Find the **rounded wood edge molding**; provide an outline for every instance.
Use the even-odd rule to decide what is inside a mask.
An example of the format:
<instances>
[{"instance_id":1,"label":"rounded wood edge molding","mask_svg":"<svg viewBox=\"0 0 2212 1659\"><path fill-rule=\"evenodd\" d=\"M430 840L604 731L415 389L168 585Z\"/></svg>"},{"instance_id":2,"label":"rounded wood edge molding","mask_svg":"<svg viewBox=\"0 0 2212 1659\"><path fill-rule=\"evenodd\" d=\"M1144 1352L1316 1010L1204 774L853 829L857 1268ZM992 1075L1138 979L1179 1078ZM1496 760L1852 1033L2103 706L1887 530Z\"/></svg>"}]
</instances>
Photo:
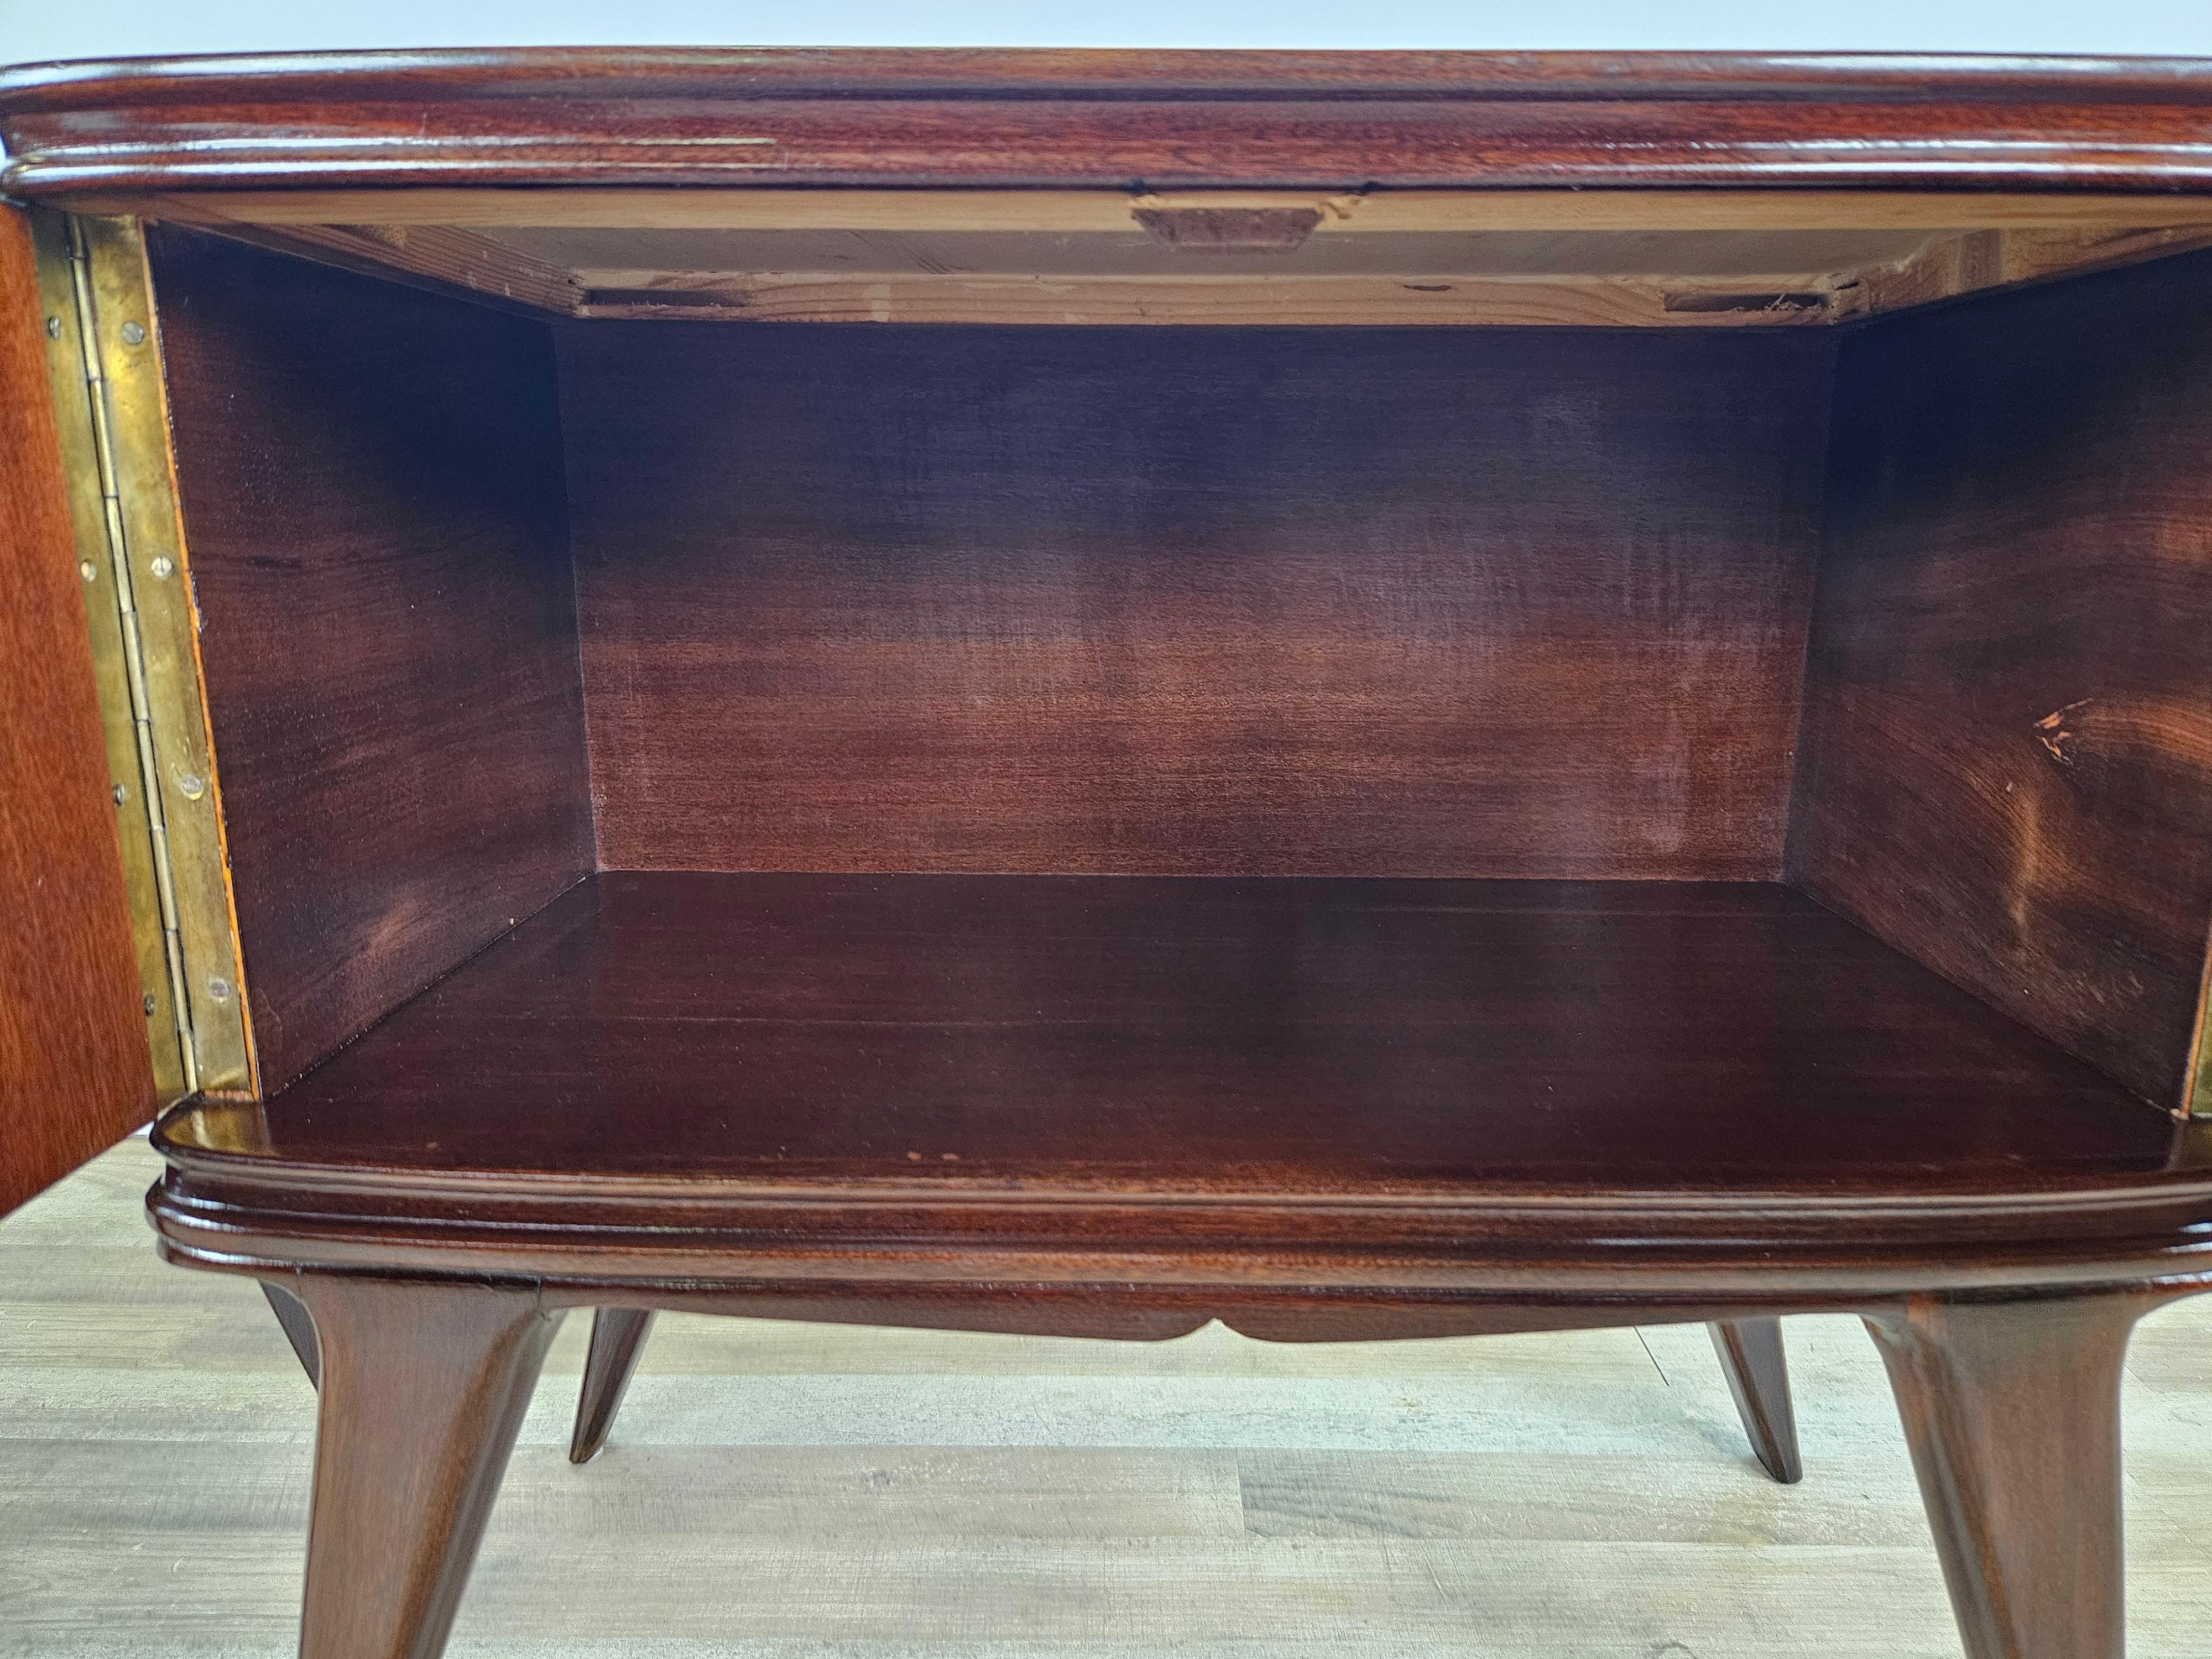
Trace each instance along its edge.
<instances>
[{"instance_id":1,"label":"rounded wood edge molding","mask_svg":"<svg viewBox=\"0 0 2212 1659\"><path fill-rule=\"evenodd\" d=\"M740 1295L809 1298L826 1305L955 1298L984 1304L1036 1298L1070 1308L1036 1329L1060 1328L1088 1302L1106 1309L1167 1299L1237 1323L1228 1306L1271 1301L1288 1313L1358 1303L1508 1304L1550 1312L1547 1322L1583 1328L1592 1309L1680 1306L1703 1318L1760 1309L1802 1311L1932 1292L1996 1295L2152 1285L2183 1289L2212 1286L2212 1246L2181 1234L2051 1247L1928 1246L1881 1251L1838 1243L1783 1249L1739 1238L1661 1250L1612 1241L1548 1242L1550 1249L1448 1253L1370 1244L1330 1250L1225 1241L1119 1244L864 1237L819 1240L653 1225L630 1229L455 1224L256 1212L182 1201L166 1182L149 1194L149 1212L163 1258L182 1265L280 1279L301 1272L528 1281L566 1305L635 1304L714 1312L717 1300Z\"/></svg>"},{"instance_id":2,"label":"rounded wood edge molding","mask_svg":"<svg viewBox=\"0 0 2212 1659\"><path fill-rule=\"evenodd\" d=\"M2205 1138L2192 1126L2178 1123L2174 1155L2161 1172L2036 1182L1983 1172L1939 1184L1756 1189L1663 1184L1352 1192L1249 1190L1230 1182L1203 1188L1029 1188L997 1181L797 1180L691 1173L670 1176L337 1167L288 1162L252 1133L258 1106L186 1103L162 1115L151 1139L171 1168L148 1199L158 1232L187 1254L225 1253L210 1241L262 1235L295 1242L276 1249L283 1261L313 1237L356 1267L392 1249L428 1249L434 1259L498 1257L507 1271L550 1272L550 1261L578 1247L610 1260L631 1251L642 1275L671 1251L702 1264L796 1254L814 1261L874 1254L910 1263L933 1252L988 1265L988 1277L1055 1278L1039 1263L1062 1256L1283 1257L1295 1281L1368 1283L1385 1263L1440 1265L1449 1279L1540 1288L1571 1262L1576 1273L1647 1280L1682 1270L1693 1289L1715 1268L1762 1276L1796 1261L1817 1279L1839 1261L1879 1279L1951 1284L1964 1263L1997 1273L1991 1283L2044 1283L2090 1271L2115 1253L2136 1263L2211 1261L2212 1172L2197 1161ZM209 1117L235 1133L202 1133Z\"/></svg>"},{"instance_id":3,"label":"rounded wood edge molding","mask_svg":"<svg viewBox=\"0 0 2212 1659\"><path fill-rule=\"evenodd\" d=\"M0 72L0 131L14 156L0 184L19 195L160 188L307 188L335 185L763 183L1160 186L1253 185L1335 189L1600 185L2212 190L2212 64L2201 60L1839 54L1069 52L993 50L536 48L137 59L27 65Z\"/></svg>"},{"instance_id":4,"label":"rounded wood edge molding","mask_svg":"<svg viewBox=\"0 0 2212 1659\"><path fill-rule=\"evenodd\" d=\"M31 63L0 69L0 111L205 103L210 98L258 100L305 94L358 100L384 97L477 102L489 98L533 99L588 91L650 98L885 97L981 100L1133 97L1150 102L1358 97L1456 101L1666 100L1826 102L1860 100L2212 103L2212 64L2185 57L1880 52L1399 51L734 46L552 46L181 55Z\"/></svg>"}]
</instances>

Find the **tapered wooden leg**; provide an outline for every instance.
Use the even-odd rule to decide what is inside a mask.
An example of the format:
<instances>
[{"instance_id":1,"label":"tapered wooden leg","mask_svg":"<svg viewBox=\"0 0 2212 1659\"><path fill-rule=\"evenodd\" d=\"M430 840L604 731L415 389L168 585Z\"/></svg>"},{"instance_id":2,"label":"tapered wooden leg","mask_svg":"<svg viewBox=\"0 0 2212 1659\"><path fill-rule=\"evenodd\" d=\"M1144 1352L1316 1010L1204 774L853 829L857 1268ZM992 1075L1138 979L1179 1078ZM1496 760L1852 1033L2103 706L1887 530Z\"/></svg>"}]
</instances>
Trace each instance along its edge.
<instances>
[{"instance_id":1,"label":"tapered wooden leg","mask_svg":"<svg viewBox=\"0 0 2212 1659\"><path fill-rule=\"evenodd\" d=\"M2120 1659L2124 1647L2119 1419L2120 1370L2131 1328L2156 1299L2136 1292L1989 1303L1921 1297L1868 1319L1890 1375L1962 1637L1970 1659Z\"/></svg>"},{"instance_id":2,"label":"tapered wooden leg","mask_svg":"<svg viewBox=\"0 0 2212 1659\"><path fill-rule=\"evenodd\" d=\"M651 1311L615 1309L597 1311L580 1396L569 1456L574 1464L586 1463L604 1448L623 1396L634 1371L651 1323ZM260 1287L312 1385L319 1387L319 1358L313 1322L304 1304L289 1291L265 1280Z\"/></svg>"},{"instance_id":3,"label":"tapered wooden leg","mask_svg":"<svg viewBox=\"0 0 2212 1659\"><path fill-rule=\"evenodd\" d=\"M649 1310L614 1308L599 1310L595 1316L569 1452L571 1462L586 1463L604 1447L623 1396L636 1365L653 1316Z\"/></svg>"},{"instance_id":4,"label":"tapered wooden leg","mask_svg":"<svg viewBox=\"0 0 2212 1659\"><path fill-rule=\"evenodd\" d=\"M261 1288L296 1357L305 1370L311 1385L319 1387L319 1358L313 1322L305 1305L295 1295L272 1283L263 1280Z\"/></svg>"},{"instance_id":5,"label":"tapered wooden leg","mask_svg":"<svg viewBox=\"0 0 2212 1659\"><path fill-rule=\"evenodd\" d=\"M1711 1322L1708 1329L1726 1376L1741 1422L1759 1462L1776 1480L1790 1485L1801 1480L1802 1474L1780 1322L1776 1317Z\"/></svg>"},{"instance_id":6,"label":"tapered wooden leg","mask_svg":"<svg viewBox=\"0 0 2212 1659\"><path fill-rule=\"evenodd\" d=\"M531 1291L464 1284L307 1277L298 1288L320 1338L321 1391L301 1649L301 1659L434 1659L441 1652L486 1520L547 1348L560 1321Z\"/></svg>"}]
</instances>

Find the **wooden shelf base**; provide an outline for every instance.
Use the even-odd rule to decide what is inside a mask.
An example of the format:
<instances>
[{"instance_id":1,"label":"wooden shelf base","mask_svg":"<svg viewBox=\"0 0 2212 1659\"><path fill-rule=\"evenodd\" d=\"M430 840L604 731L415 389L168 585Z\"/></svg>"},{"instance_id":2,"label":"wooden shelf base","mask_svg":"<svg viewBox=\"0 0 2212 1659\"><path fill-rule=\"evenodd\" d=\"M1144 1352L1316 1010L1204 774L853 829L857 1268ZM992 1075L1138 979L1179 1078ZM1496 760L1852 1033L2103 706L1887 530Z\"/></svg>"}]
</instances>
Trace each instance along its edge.
<instances>
[{"instance_id":1,"label":"wooden shelf base","mask_svg":"<svg viewBox=\"0 0 2212 1659\"><path fill-rule=\"evenodd\" d=\"M676 1196L1212 1200L1322 1208L1335 1201L1424 1204L1660 1189L1708 1198L2037 1195L2184 1177L2175 1123L2090 1068L1795 891L1765 884L698 874L604 873L577 887L262 1105L198 1102L170 1116L162 1134L174 1157L257 1164L263 1177L410 1185L518 1176Z\"/></svg>"}]
</instances>

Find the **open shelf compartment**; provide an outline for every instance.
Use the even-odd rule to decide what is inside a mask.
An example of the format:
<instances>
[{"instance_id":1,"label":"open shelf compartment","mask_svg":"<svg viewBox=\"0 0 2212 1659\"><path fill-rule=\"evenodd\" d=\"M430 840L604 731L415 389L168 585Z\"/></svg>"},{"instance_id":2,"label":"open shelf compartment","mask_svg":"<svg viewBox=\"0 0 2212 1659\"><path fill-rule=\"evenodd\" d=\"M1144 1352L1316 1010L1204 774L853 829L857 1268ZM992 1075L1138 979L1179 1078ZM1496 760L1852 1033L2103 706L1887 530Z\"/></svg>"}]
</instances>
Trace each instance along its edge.
<instances>
[{"instance_id":1,"label":"open shelf compartment","mask_svg":"<svg viewBox=\"0 0 2212 1659\"><path fill-rule=\"evenodd\" d=\"M2175 1169L2176 1127L2090 1067L1799 894L1774 884L1189 878L753 875L604 872L577 885L264 1104L208 1104L167 1126L172 1146L404 1176L589 1170L614 1181L672 1179L764 1194L815 1188L1307 1199L1474 1195L1553 1189L1943 1194L1990 1183L2024 1191L2157 1177Z\"/></svg>"},{"instance_id":2,"label":"open shelf compartment","mask_svg":"<svg viewBox=\"0 0 2212 1659\"><path fill-rule=\"evenodd\" d=\"M173 1146L363 1169L591 1171L615 1177L1411 1191L1629 1182L1702 1189L1937 1189L1968 1176L2028 1189L2166 1169L2196 1078L2212 884L2212 784L2198 710L2212 707L2212 255L2163 230L2086 275L1959 287L1917 308L1717 326L1066 326L1053 321L774 326L509 305L239 222L150 227L142 276L166 399L252 1063L170 1122ZM1613 255L1652 235L1676 263L1759 254L1754 227L1601 228Z\"/></svg>"}]
</instances>

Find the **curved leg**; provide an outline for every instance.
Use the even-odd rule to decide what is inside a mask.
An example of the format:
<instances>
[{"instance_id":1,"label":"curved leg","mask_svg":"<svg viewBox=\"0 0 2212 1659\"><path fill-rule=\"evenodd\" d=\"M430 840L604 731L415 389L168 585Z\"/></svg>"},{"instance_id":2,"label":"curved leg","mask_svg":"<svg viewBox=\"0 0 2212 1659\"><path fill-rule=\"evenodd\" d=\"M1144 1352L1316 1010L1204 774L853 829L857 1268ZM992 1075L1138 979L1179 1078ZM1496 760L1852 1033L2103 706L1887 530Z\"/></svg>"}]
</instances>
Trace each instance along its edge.
<instances>
[{"instance_id":1,"label":"curved leg","mask_svg":"<svg viewBox=\"0 0 2212 1659\"><path fill-rule=\"evenodd\" d=\"M1966 1649L1972 1659L2121 1659L2124 1644L2118 1389L2124 1351L2133 1325L2160 1300L2154 1294L2126 1291L1987 1303L1920 1297L1867 1318L1889 1372Z\"/></svg>"},{"instance_id":2,"label":"curved leg","mask_svg":"<svg viewBox=\"0 0 2212 1659\"><path fill-rule=\"evenodd\" d=\"M587 1463L604 1447L624 1392L637 1364L653 1316L650 1310L611 1308L596 1311L568 1457L574 1464Z\"/></svg>"},{"instance_id":3,"label":"curved leg","mask_svg":"<svg viewBox=\"0 0 2212 1659\"><path fill-rule=\"evenodd\" d=\"M1802 1474L1779 1318L1712 1322L1708 1329L1728 1381L1741 1419L1758 1460L1774 1479L1787 1485L1799 1481Z\"/></svg>"},{"instance_id":4,"label":"curved leg","mask_svg":"<svg viewBox=\"0 0 2212 1659\"><path fill-rule=\"evenodd\" d=\"M652 1312L611 1308L597 1311L578 1406L569 1456L575 1464L586 1463L602 1449L637 1361L652 1320ZM313 1386L319 1387L319 1358L313 1322L304 1304L291 1292L264 1280L263 1292Z\"/></svg>"},{"instance_id":5,"label":"curved leg","mask_svg":"<svg viewBox=\"0 0 2212 1659\"><path fill-rule=\"evenodd\" d=\"M319 1387L319 1354L313 1320L305 1305L291 1292L269 1281L261 1281L261 1290L312 1385Z\"/></svg>"},{"instance_id":6,"label":"curved leg","mask_svg":"<svg viewBox=\"0 0 2212 1659\"><path fill-rule=\"evenodd\" d=\"M435 1659L442 1650L495 1493L559 1315L544 1311L532 1291L468 1284L308 1277L298 1287L319 1335L322 1376L300 1659Z\"/></svg>"}]
</instances>

